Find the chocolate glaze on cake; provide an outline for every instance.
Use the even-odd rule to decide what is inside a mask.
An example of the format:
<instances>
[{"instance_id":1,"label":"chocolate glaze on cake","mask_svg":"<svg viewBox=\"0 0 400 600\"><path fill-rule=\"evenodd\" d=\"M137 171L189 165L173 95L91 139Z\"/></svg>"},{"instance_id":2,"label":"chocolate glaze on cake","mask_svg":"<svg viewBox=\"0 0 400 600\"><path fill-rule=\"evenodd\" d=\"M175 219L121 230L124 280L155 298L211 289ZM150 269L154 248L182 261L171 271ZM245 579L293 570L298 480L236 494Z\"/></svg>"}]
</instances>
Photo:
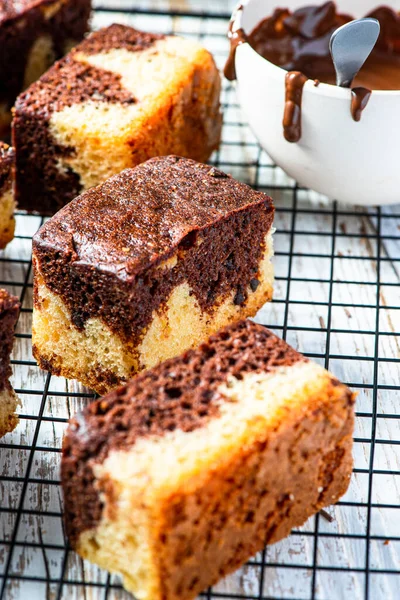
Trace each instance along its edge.
<instances>
[{"instance_id":1,"label":"chocolate glaze on cake","mask_svg":"<svg viewBox=\"0 0 400 600\"><path fill-rule=\"evenodd\" d=\"M47 287L61 298L70 310L73 323L80 330L91 316L99 318L114 332L127 341L139 341L155 310L161 310L175 287L187 281L202 310L210 311L234 292L234 304L243 304L250 293L257 288L259 264L265 249L265 236L272 223L274 210L271 199L212 167L174 156L152 159L133 169L128 169L94 189L88 191L65 207L38 231L33 243L38 268ZM179 260L173 268L162 265L178 251ZM203 240L207 245L206 252L202 246ZM207 278L201 277L204 272L209 273Z\"/></svg>"},{"instance_id":2,"label":"chocolate glaze on cake","mask_svg":"<svg viewBox=\"0 0 400 600\"><path fill-rule=\"evenodd\" d=\"M8 386L8 380L11 375L10 356L12 350L14 338L14 328L19 315L20 303L18 298L9 294L6 290L0 288L0 392Z\"/></svg>"},{"instance_id":3,"label":"chocolate glaze on cake","mask_svg":"<svg viewBox=\"0 0 400 600\"><path fill-rule=\"evenodd\" d=\"M88 23L90 12L90 0L76 0L62 3L60 7L52 17L46 19L44 9L55 3L50 0L0 0L0 46L1 50L0 71L0 103L6 103L10 108L22 89L28 57L33 44L40 36L46 35L51 36L55 58L60 58L65 51L64 45L69 40L81 40L88 28Z\"/></svg>"},{"instance_id":4,"label":"chocolate glaze on cake","mask_svg":"<svg viewBox=\"0 0 400 600\"><path fill-rule=\"evenodd\" d=\"M13 148L4 143L0 141L0 196L4 190L10 186L11 182L12 175L14 162L15 158L15 154Z\"/></svg>"},{"instance_id":5,"label":"chocolate glaze on cake","mask_svg":"<svg viewBox=\"0 0 400 600\"><path fill-rule=\"evenodd\" d=\"M220 331L195 350L188 351L180 357L169 360L137 377L126 385L92 403L79 415L72 420L63 448L62 477L65 494L76 499L68 504L75 507L76 513L66 515L67 533L73 545L82 531L95 527L101 516L102 506L98 493L94 487L93 464L103 462L111 450L128 450L140 437L159 436L177 430L189 432L202 427L212 418L218 417L220 404L225 398L216 390L231 377L242 378L244 373L268 373L279 367L292 365L306 359L267 329L248 321L242 321Z\"/></svg>"}]
</instances>

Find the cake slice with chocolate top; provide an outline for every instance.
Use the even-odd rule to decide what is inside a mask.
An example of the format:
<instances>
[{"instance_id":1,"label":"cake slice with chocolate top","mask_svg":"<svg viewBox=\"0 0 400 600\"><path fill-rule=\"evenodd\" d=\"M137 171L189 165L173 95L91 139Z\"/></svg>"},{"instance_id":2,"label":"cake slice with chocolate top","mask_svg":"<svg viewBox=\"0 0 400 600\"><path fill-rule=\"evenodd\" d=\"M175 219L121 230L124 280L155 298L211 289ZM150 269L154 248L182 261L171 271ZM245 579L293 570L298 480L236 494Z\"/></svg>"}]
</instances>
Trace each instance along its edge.
<instances>
[{"instance_id":1,"label":"cake slice with chocolate top","mask_svg":"<svg viewBox=\"0 0 400 600\"><path fill-rule=\"evenodd\" d=\"M99 186L87 191L64 208L44 225L33 238L34 282L33 351L39 365L55 374L77 379L102 394L137 373L204 341L209 335L230 322L255 314L273 294L273 269L271 264L273 205L269 197L237 181L215 168L176 156L154 158L133 169L128 169Z\"/></svg>"},{"instance_id":2,"label":"cake slice with chocolate top","mask_svg":"<svg viewBox=\"0 0 400 600\"><path fill-rule=\"evenodd\" d=\"M324 506L337 502L348 486L352 469L352 437L354 417L354 396L350 390L322 367L309 361L265 328L248 321L241 321L222 330L199 347L143 373L130 382L91 404L70 423L63 444L62 467L66 530L73 548L83 557L111 571L122 574L124 587L141 600L188 600L240 566L266 544L278 541Z\"/></svg>"},{"instance_id":3,"label":"cake slice with chocolate top","mask_svg":"<svg viewBox=\"0 0 400 600\"><path fill-rule=\"evenodd\" d=\"M88 28L88 24L91 8L91 0L0 0L0 46L1 50L0 71L0 137L8 135L11 121L11 109L18 94L35 81L58 59L71 49L71 47L81 41Z\"/></svg>"},{"instance_id":4,"label":"cake slice with chocolate top","mask_svg":"<svg viewBox=\"0 0 400 600\"><path fill-rule=\"evenodd\" d=\"M216 65L210 53L193 41L177 37L141 32L126 26L116 24L92 34L18 98L13 126L13 138L16 151L17 174L16 187L17 199L21 208L51 215L83 191L104 181L111 176L156 156L177 154L205 162L219 143L222 121L219 102L221 81Z\"/></svg>"},{"instance_id":5,"label":"cake slice with chocolate top","mask_svg":"<svg viewBox=\"0 0 400 600\"><path fill-rule=\"evenodd\" d=\"M14 161L15 157L13 149L6 144L0 141L0 249L4 249L14 236L15 226L14 209L15 211L14 188Z\"/></svg>"},{"instance_id":6,"label":"cake slice with chocolate top","mask_svg":"<svg viewBox=\"0 0 400 600\"><path fill-rule=\"evenodd\" d=\"M20 402L11 386L9 379L11 375L10 358L14 340L14 329L19 315L20 303L17 297L10 295L5 289L0 289L0 437L13 430L18 422L18 418L15 412Z\"/></svg>"}]
</instances>

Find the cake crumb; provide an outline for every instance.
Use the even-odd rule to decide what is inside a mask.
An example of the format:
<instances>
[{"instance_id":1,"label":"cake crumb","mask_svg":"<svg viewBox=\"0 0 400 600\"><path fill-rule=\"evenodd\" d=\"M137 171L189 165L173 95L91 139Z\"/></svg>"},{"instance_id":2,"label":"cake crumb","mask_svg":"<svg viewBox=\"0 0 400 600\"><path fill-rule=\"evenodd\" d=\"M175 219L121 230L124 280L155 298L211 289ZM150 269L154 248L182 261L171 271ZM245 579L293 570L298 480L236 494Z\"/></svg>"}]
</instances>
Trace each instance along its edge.
<instances>
[{"instance_id":1,"label":"cake crumb","mask_svg":"<svg viewBox=\"0 0 400 600\"><path fill-rule=\"evenodd\" d=\"M322 509L321 509L319 514L323 517L329 522L331 523L335 520L334 519L326 510Z\"/></svg>"}]
</instances>

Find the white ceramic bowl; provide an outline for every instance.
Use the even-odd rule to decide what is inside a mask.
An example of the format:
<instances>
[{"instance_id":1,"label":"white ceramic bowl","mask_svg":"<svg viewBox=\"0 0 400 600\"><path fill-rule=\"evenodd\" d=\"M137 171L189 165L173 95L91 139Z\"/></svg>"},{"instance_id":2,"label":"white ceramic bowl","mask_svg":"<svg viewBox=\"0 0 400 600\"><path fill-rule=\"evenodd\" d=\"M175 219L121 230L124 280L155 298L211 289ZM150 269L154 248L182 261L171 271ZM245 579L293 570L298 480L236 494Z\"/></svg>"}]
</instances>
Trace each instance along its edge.
<instances>
[{"instance_id":1,"label":"white ceramic bowl","mask_svg":"<svg viewBox=\"0 0 400 600\"><path fill-rule=\"evenodd\" d=\"M298 143L289 143L284 139L282 126L285 98L285 70L272 64L254 51L249 44L245 43L237 47L235 62L240 103L251 128L261 145L275 162L302 185L347 204L370 205L400 203L400 91L374 91L360 121L355 123L350 113L351 91L322 83L316 88L311 80L306 83L303 94L302 113L302 137ZM262 18L271 15L277 4L276 0L245 0L242 4L243 10L234 11L234 30L242 27L248 34ZM377 0L335 0L340 11L361 17L384 2ZM310 4L309 0L283 0L278 5L294 9ZM389 5L396 10L400 10L400 0L392 0Z\"/></svg>"}]
</instances>

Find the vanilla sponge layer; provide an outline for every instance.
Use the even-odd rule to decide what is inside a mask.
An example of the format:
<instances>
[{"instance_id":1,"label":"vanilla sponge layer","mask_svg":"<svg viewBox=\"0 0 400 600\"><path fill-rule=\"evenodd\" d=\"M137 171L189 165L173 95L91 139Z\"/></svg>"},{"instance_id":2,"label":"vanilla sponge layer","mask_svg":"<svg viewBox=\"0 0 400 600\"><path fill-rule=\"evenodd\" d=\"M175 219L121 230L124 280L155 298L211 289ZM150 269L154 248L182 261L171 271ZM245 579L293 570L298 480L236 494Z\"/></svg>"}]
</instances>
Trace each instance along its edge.
<instances>
[{"instance_id":1,"label":"vanilla sponge layer","mask_svg":"<svg viewBox=\"0 0 400 600\"><path fill-rule=\"evenodd\" d=\"M0 192L0 249L2 249L13 239L15 230L15 220L14 215L15 203L12 189L10 184L10 187L2 192Z\"/></svg>"},{"instance_id":2,"label":"vanilla sponge layer","mask_svg":"<svg viewBox=\"0 0 400 600\"><path fill-rule=\"evenodd\" d=\"M219 389L219 416L213 418L204 426L191 432L173 431L160 436L140 437L130 449L111 451L104 463L98 464L94 455L91 465L96 479L95 484L103 504L102 519L96 528L81 532L76 550L85 558L123 576L124 587L140 600L188 600L239 566L268 543L276 542L325 505L335 503L348 487L352 466L352 445L353 411L351 393L322 368L310 362L300 362L290 367L281 367L270 373L245 374L241 380L231 379Z\"/></svg>"},{"instance_id":3,"label":"vanilla sponge layer","mask_svg":"<svg viewBox=\"0 0 400 600\"><path fill-rule=\"evenodd\" d=\"M40 274L40 269L35 260L35 283L37 294L33 314L32 336L34 356L43 368L59 375L78 380L100 393L104 393L120 382L126 381L139 371L149 368L190 348L198 345L219 329L231 322L255 315L265 302L271 300L273 291L273 267L271 261L273 250L271 231L266 237L266 249L259 268L259 285L255 293L250 290L246 303L241 306L234 305L233 300L236 290L220 304L216 301L216 307L211 313L203 312L186 282L179 285L172 292L166 304L161 311L153 313L151 322L138 344L127 343L109 329L103 321L97 318L91 318L86 322L83 331L79 330L72 324L69 310L61 298L50 291ZM112 381L106 379L110 374L114 375ZM175 263L171 262L166 267L172 268Z\"/></svg>"},{"instance_id":4,"label":"vanilla sponge layer","mask_svg":"<svg viewBox=\"0 0 400 600\"><path fill-rule=\"evenodd\" d=\"M57 145L73 147L75 152L60 155L59 168L62 172L71 167L80 177L80 181L84 189L97 185L126 168L135 166L151 157L175 154L205 162L219 142L222 122L219 109L220 77L211 54L195 42L177 37L170 36L155 42L150 48L132 53L125 49L112 49L103 53L88 56L81 52L74 53L74 59L114 73L121 77L121 83L139 101L127 105L110 101L106 102L93 100L74 104L52 114L49 127L53 139Z\"/></svg>"},{"instance_id":5,"label":"vanilla sponge layer","mask_svg":"<svg viewBox=\"0 0 400 600\"><path fill-rule=\"evenodd\" d=\"M20 406L20 401L12 388L8 384L0 393L0 438L14 429L17 425L19 420L15 410Z\"/></svg>"}]
</instances>

